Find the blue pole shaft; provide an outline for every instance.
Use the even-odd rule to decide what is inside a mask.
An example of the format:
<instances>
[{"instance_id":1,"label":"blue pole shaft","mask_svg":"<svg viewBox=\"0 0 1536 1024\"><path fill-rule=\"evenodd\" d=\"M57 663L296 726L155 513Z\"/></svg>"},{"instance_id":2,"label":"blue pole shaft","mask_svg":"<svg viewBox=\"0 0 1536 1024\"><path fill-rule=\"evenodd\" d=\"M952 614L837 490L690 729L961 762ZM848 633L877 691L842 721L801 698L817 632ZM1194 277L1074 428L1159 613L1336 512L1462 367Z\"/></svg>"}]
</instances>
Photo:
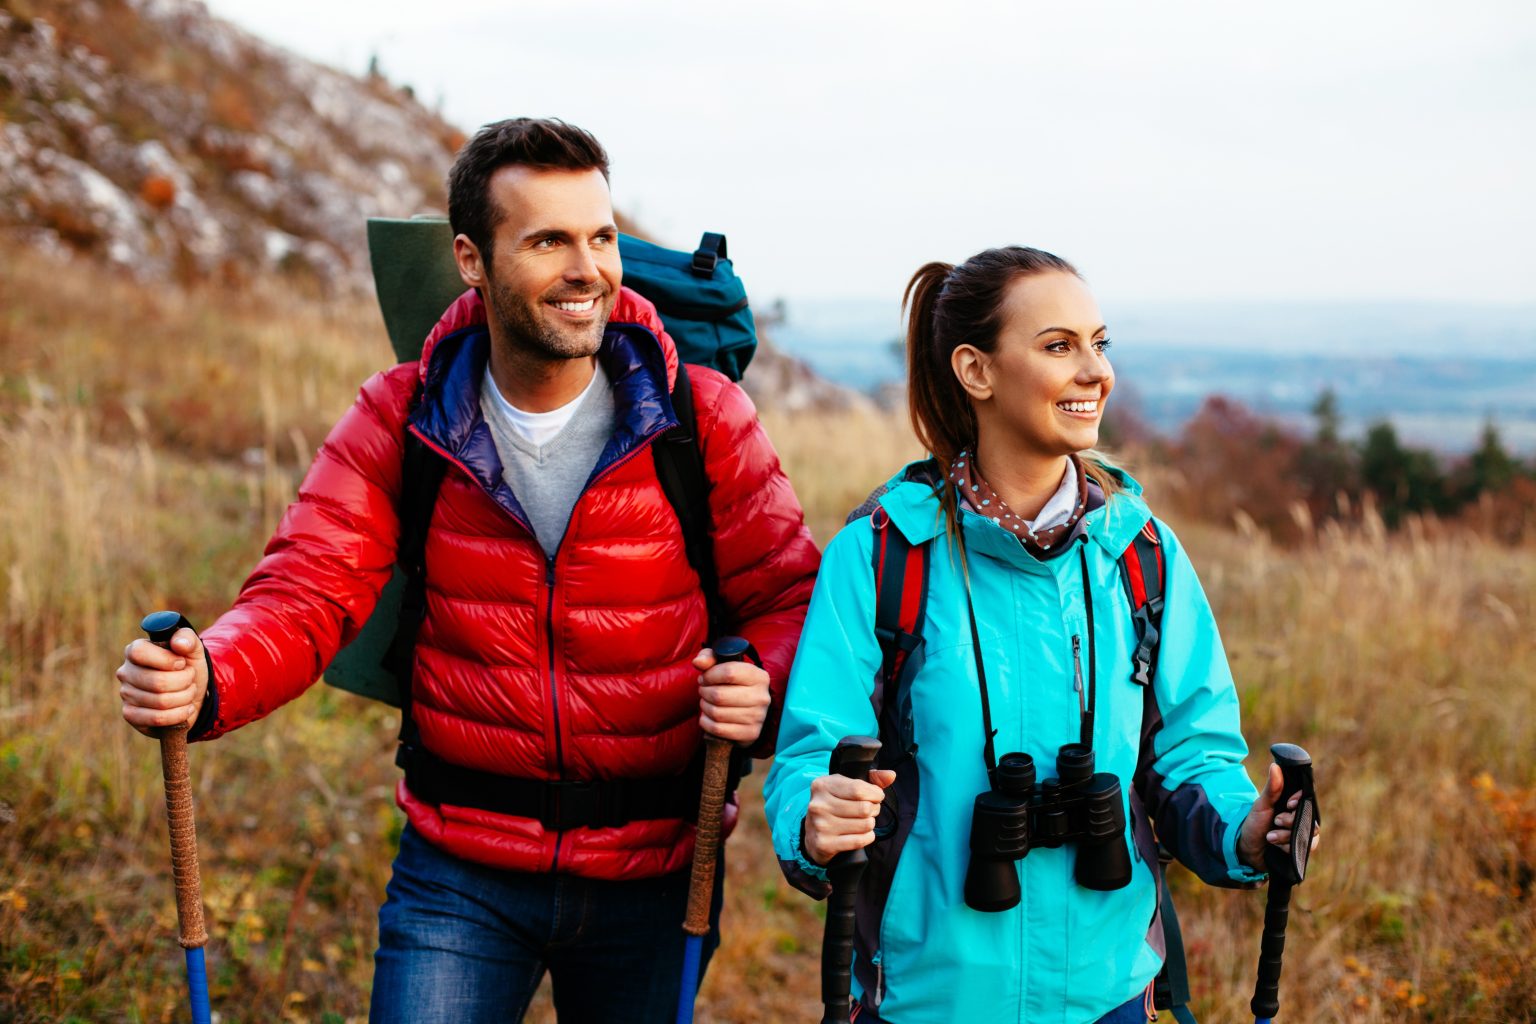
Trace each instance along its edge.
<instances>
[{"instance_id":1,"label":"blue pole shaft","mask_svg":"<svg viewBox=\"0 0 1536 1024\"><path fill-rule=\"evenodd\" d=\"M685 942L680 995L675 1024L692 1024L699 977L699 968L702 950L703 936L688 935Z\"/></svg>"},{"instance_id":2,"label":"blue pole shaft","mask_svg":"<svg viewBox=\"0 0 1536 1024\"><path fill-rule=\"evenodd\" d=\"M203 947L185 949L185 955L193 1024L211 1024L209 996L206 974L205 959Z\"/></svg>"}]
</instances>

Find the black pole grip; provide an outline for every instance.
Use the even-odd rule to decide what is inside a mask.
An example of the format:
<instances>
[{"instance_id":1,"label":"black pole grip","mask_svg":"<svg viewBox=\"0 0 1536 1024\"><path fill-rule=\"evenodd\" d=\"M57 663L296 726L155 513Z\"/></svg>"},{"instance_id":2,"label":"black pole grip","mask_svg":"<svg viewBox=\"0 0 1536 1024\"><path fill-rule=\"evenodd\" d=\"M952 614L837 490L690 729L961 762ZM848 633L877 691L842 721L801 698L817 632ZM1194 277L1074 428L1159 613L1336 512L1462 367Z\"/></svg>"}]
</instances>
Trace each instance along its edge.
<instances>
[{"instance_id":1,"label":"black pole grip","mask_svg":"<svg viewBox=\"0 0 1536 1024\"><path fill-rule=\"evenodd\" d=\"M1268 893L1256 984L1250 1007L1256 1019L1266 1020L1275 1017L1279 1007L1278 995L1292 885L1283 879L1276 878L1271 881Z\"/></svg>"},{"instance_id":2,"label":"black pole grip","mask_svg":"<svg viewBox=\"0 0 1536 1024\"><path fill-rule=\"evenodd\" d=\"M1265 844L1265 864L1271 875L1254 993L1249 1007L1257 1020L1267 1020L1276 1016L1279 1008L1279 986L1292 888L1304 880L1314 828L1319 821L1310 754L1295 744L1280 743L1271 746L1271 752L1283 775L1282 791L1276 806L1276 813L1285 812L1292 796L1301 792L1301 799L1294 813L1291 841L1286 849Z\"/></svg>"},{"instance_id":3,"label":"black pole grip","mask_svg":"<svg viewBox=\"0 0 1536 1024\"><path fill-rule=\"evenodd\" d=\"M1288 848L1283 849L1269 844L1265 846L1266 867L1272 877L1284 879L1292 886L1300 884L1305 877L1314 829L1320 821L1314 787L1312 760L1306 750L1294 744L1281 743L1271 746L1271 752L1283 775L1282 791L1276 806L1276 814L1286 811L1291 798L1299 792L1302 797L1295 810L1291 838Z\"/></svg>"},{"instance_id":4,"label":"black pole grip","mask_svg":"<svg viewBox=\"0 0 1536 1024\"><path fill-rule=\"evenodd\" d=\"M851 968L855 926L855 912L858 884L869 859L863 848L838 854L827 867L832 889L828 903L823 939L821 973L822 1000L824 1005L822 1024L847 1024L850 1014ZM865 736L849 736L839 741L830 758L829 773L866 781L882 746L877 739Z\"/></svg>"}]
</instances>

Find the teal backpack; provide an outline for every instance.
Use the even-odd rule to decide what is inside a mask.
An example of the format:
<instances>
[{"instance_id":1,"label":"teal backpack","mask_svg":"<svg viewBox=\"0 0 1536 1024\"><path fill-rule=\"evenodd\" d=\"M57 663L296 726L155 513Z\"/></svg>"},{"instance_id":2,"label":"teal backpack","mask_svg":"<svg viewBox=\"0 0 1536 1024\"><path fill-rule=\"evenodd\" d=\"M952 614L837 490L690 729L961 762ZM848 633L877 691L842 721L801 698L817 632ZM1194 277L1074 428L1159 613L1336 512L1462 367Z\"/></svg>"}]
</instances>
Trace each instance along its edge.
<instances>
[{"instance_id":1,"label":"teal backpack","mask_svg":"<svg viewBox=\"0 0 1536 1024\"><path fill-rule=\"evenodd\" d=\"M709 366L738 381L755 351L757 339L745 289L728 258L725 235L707 232L694 252L678 252L621 233L619 241L625 284L654 303L681 357L672 397L680 425L662 435L652 446L662 487L679 519L690 561L703 586L714 637L726 621L720 602L709 530L708 483L697 444L687 364ZM337 654L323 675L327 684L403 708L402 737L409 731L409 682L417 630L425 610L425 567L422 559L427 529L446 464L407 432L400 509L401 533L394 574L357 637ZM452 231L444 217L420 217L409 219L369 219L367 236L378 300L396 358L402 363L419 359L424 340L450 304L466 290L452 256Z\"/></svg>"}]
</instances>

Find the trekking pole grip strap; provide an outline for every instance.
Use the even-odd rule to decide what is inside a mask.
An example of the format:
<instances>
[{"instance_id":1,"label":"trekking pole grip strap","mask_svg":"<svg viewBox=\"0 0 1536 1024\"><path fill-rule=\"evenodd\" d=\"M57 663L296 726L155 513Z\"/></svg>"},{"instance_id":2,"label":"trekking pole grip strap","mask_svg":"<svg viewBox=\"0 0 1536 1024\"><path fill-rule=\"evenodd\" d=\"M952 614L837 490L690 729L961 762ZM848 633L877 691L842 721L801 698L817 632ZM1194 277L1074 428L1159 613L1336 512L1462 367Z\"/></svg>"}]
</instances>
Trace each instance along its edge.
<instances>
[{"instance_id":1,"label":"trekking pole grip strap","mask_svg":"<svg viewBox=\"0 0 1536 1024\"><path fill-rule=\"evenodd\" d=\"M155 730L160 742L166 805L179 924L179 944L185 949L202 948L208 939L202 907L194 812L186 737L190 725L184 724ZM151 642L168 650L170 639L180 628L191 626L185 617L175 612L157 612L145 617L141 624Z\"/></svg>"}]
</instances>

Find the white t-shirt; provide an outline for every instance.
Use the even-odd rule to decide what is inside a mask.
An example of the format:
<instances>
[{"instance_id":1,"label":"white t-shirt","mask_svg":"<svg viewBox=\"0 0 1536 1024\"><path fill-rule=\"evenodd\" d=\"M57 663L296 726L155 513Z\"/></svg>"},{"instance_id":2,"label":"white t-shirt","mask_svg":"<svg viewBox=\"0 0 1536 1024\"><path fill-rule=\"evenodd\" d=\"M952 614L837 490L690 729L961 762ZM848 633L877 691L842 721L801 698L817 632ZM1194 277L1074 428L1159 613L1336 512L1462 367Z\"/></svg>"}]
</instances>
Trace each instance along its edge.
<instances>
[{"instance_id":1,"label":"white t-shirt","mask_svg":"<svg viewBox=\"0 0 1536 1024\"><path fill-rule=\"evenodd\" d=\"M602 375L594 370L591 380L581 393L569 402L555 409L545 412L528 412L515 407L503 396L491 375L489 364L487 365L482 393L490 396L504 415L504 422L535 447L541 447L557 435L569 422L582 402L597 386Z\"/></svg>"}]
</instances>

